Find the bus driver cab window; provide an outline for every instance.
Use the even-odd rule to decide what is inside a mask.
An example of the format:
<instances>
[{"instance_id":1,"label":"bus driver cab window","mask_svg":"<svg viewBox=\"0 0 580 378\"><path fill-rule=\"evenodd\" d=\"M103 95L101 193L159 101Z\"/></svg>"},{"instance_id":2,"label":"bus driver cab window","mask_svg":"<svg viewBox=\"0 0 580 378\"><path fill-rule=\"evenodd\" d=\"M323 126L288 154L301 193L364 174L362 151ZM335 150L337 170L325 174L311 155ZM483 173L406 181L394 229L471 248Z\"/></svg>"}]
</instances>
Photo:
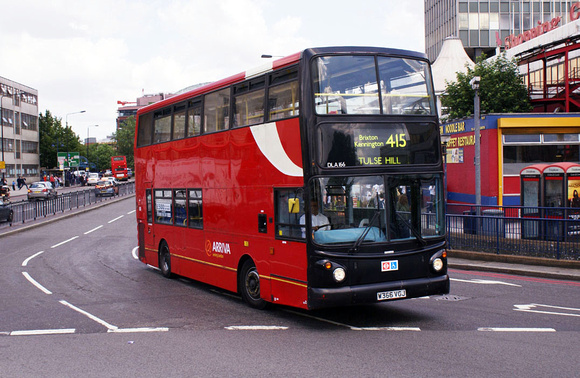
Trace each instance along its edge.
<instances>
[{"instance_id":1,"label":"bus driver cab window","mask_svg":"<svg viewBox=\"0 0 580 378\"><path fill-rule=\"evenodd\" d=\"M284 189L275 189L276 211L276 237L283 239L304 239L302 232L302 227L299 220L304 216L304 211L303 192L302 188L284 188Z\"/></svg>"}]
</instances>

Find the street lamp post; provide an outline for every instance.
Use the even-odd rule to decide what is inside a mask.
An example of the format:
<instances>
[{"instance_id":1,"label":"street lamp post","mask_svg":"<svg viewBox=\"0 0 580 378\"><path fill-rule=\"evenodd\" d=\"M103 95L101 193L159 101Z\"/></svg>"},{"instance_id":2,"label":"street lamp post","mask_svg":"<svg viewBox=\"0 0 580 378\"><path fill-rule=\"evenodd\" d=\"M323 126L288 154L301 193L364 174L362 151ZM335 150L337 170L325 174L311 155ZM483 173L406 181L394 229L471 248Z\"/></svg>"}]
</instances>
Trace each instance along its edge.
<instances>
[{"instance_id":1,"label":"street lamp post","mask_svg":"<svg viewBox=\"0 0 580 378\"><path fill-rule=\"evenodd\" d=\"M475 149L475 155L474 159L475 169L475 198L477 215L479 216L481 211L481 166L480 143L480 107L479 88L481 79L478 75L471 79L470 84L475 93L474 96L474 115Z\"/></svg>"},{"instance_id":2,"label":"street lamp post","mask_svg":"<svg viewBox=\"0 0 580 378\"><path fill-rule=\"evenodd\" d=\"M89 129L91 126L94 127L98 127L99 125L90 125L88 126L87 127L87 139L85 145L86 143L87 166L89 169L90 172L89 149Z\"/></svg>"}]
</instances>

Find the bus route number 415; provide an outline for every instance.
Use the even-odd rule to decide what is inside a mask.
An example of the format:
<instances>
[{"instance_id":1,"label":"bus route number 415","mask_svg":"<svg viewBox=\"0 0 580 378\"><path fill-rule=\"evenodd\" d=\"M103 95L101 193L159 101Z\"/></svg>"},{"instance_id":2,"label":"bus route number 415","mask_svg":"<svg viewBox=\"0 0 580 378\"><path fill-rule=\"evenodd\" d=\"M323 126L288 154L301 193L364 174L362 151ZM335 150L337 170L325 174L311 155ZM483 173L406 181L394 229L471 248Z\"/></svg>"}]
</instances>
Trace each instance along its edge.
<instances>
[{"instance_id":1,"label":"bus route number 415","mask_svg":"<svg viewBox=\"0 0 580 378\"><path fill-rule=\"evenodd\" d=\"M394 299L401 298L405 298L406 296L406 290L402 289L403 290L398 290L382 292L378 292L377 295L377 299L378 301Z\"/></svg>"}]
</instances>

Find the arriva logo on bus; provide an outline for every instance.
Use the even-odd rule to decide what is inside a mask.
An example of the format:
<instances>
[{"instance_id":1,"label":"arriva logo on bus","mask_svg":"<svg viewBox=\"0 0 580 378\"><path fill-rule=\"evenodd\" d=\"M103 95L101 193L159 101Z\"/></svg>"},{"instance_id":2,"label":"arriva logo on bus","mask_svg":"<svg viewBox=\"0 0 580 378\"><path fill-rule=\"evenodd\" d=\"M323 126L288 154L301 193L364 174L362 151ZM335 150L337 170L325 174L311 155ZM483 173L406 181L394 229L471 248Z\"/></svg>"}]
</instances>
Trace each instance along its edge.
<instances>
[{"instance_id":1,"label":"arriva logo on bus","mask_svg":"<svg viewBox=\"0 0 580 378\"><path fill-rule=\"evenodd\" d=\"M206 254L210 257L224 258L223 254L231 254L231 251L229 243L220 242L216 241L212 242L210 240L206 240L205 246Z\"/></svg>"}]
</instances>

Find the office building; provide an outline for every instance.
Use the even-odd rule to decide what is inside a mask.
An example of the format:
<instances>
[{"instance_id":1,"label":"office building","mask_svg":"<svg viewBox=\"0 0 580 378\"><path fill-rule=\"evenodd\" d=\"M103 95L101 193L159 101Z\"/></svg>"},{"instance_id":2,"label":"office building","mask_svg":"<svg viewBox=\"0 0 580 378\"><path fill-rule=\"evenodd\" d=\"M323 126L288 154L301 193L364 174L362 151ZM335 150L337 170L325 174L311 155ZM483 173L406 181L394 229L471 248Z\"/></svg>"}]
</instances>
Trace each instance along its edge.
<instances>
[{"instance_id":1,"label":"office building","mask_svg":"<svg viewBox=\"0 0 580 378\"><path fill-rule=\"evenodd\" d=\"M432 63L437 57L445 39L451 36L455 36L460 38L470 58L475 61L476 57L484 53L488 56L495 55L498 47L502 49L509 48L542 34L578 18L580 7L577 1L560 1L552 0L548 1L532 0L425 0L425 42L426 52Z\"/></svg>"},{"instance_id":2,"label":"office building","mask_svg":"<svg viewBox=\"0 0 580 378\"><path fill-rule=\"evenodd\" d=\"M5 78L0 77L1 141L1 154L0 161L4 162L5 167L2 171L2 177L5 177L9 184L20 175L26 178L27 182L37 181L39 177L39 146L38 107L38 90Z\"/></svg>"}]
</instances>

